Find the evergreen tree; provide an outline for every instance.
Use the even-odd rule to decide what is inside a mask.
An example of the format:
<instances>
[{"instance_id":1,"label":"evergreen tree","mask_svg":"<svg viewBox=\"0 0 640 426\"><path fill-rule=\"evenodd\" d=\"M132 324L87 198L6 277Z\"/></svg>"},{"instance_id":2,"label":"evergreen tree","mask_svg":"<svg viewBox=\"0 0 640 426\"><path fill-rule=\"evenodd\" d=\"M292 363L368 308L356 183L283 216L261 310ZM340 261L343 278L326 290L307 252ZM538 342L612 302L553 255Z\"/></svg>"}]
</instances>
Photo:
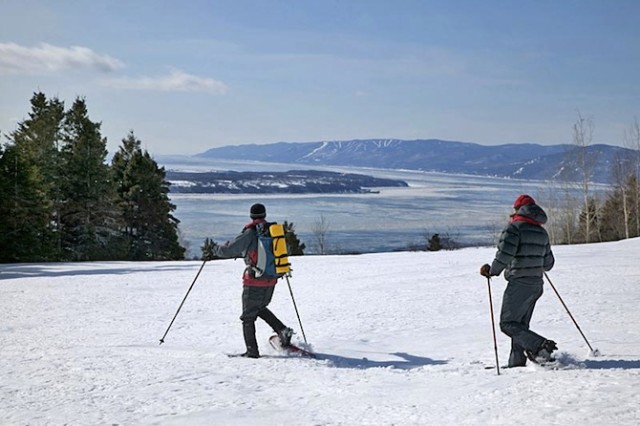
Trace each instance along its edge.
<instances>
[{"instance_id":1,"label":"evergreen tree","mask_svg":"<svg viewBox=\"0 0 640 426\"><path fill-rule=\"evenodd\" d=\"M620 213L622 210L622 197L623 193L620 189L616 189L609 196L604 203L600 211L599 216L601 219L599 223L600 227L600 231L603 241L616 241L624 238L624 221L621 221Z\"/></svg>"},{"instance_id":2,"label":"evergreen tree","mask_svg":"<svg viewBox=\"0 0 640 426\"><path fill-rule=\"evenodd\" d=\"M64 258L71 260L90 260L111 259L120 257L113 243L117 241L119 227L117 211L114 205L115 193L107 160L106 139L102 137L100 131L101 123L92 122L89 117L85 99L77 98L70 110L66 112L64 122L64 144L61 150L63 174L60 178L61 194L63 201L60 218L61 228L61 242Z\"/></svg>"},{"instance_id":3,"label":"evergreen tree","mask_svg":"<svg viewBox=\"0 0 640 426\"><path fill-rule=\"evenodd\" d=\"M24 158L19 149L14 145L6 148L0 155L0 262L21 262L43 260L49 260L48 230L51 208L38 167Z\"/></svg>"},{"instance_id":4,"label":"evergreen tree","mask_svg":"<svg viewBox=\"0 0 640 426\"><path fill-rule=\"evenodd\" d=\"M31 111L28 119L18 124L17 130L11 133L8 139L9 143L2 159L2 200L2 216L1 221L7 230L3 238L13 240L4 244L6 253L14 252L15 256L6 256L24 261L37 260L56 260L58 256L57 251L57 216L58 199L57 182L59 171L57 149L61 136L62 119L64 114L64 104L56 99L48 100L43 93L38 92L31 98Z\"/></svg>"},{"instance_id":5,"label":"evergreen tree","mask_svg":"<svg viewBox=\"0 0 640 426\"><path fill-rule=\"evenodd\" d=\"M202 251L201 260L213 260L219 258L213 254L218 246L218 245L215 241L207 237L204 241L203 246L201 246L201 253Z\"/></svg>"},{"instance_id":6,"label":"evergreen tree","mask_svg":"<svg viewBox=\"0 0 640 426\"><path fill-rule=\"evenodd\" d=\"M165 179L165 173L164 168L159 167L146 151L142 151L140 141L131 133L122 141L122 145L112 160L112 170L116 186L124 227L123 232L126 242L127 258L134 260L159 260L184 259L185 249L179 244L177 231L179 220L171 214L177 207L170 202L168 195L169 189L169 184Z\"/></svg>"},{"instance_id":7,"label":"evergreen tree","mask_svg":"<svg viewBox=\"0 0 640 426\"><path fill-rule=\"evenodd\" d=\"M56 181L59 174L59 164L58 151L62 136L62 128L64 116L64 104L56 98L48 100L42 92L36 92L31 99L31 111L28 119L18 124L18 129L11 134L10 140L19 147L24 156L38 166L49 190L56 186Z\"/></svg>"},{"instance_id":8,"label":"evergreen tree","mask_svg":"<svg viewBox=\"0 0 640 426\"><path fill-rule=\"evenodd\" d=\"M441 236L437 233L432 235L428 242L427 249L429 251L440 251L443 247L442 248L442 243L440 237Z\"/></svg>"},{"instance_id":9,"label":"evergreen tree","mask_svg":"<svg viewBox=\"0 0 640 426\"><path fill-rule=\"evenodd\" d=\"M296 234L294 224L284 221L283 226L285 233L285 238L289 255L293 256L300 255L304 255L304 250L306 247L306 245L300 241Z\"/></svg>"}]
</instances>

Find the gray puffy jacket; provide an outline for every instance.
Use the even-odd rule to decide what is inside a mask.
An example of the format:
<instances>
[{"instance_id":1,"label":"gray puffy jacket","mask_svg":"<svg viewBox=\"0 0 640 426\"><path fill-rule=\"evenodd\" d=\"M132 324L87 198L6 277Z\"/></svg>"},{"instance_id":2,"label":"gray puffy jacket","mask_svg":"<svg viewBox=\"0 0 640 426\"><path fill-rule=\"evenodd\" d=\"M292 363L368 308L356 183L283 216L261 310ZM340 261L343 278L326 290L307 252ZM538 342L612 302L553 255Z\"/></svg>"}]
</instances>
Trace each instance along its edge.
<instances>
[{"instance_id":1,"label":"gray puffy jacket","mask_svg":"<svg viewBox=\"0 0 640 426\"><path fill-rule=\"evenodd\" d=\"M504 275L506 280L525 284L534 285L543 283L543 272L548 271L553 267L555 259L551 250L547 232L542 226L547 220L546 213L535 203L521 206L513 217L511 222L502 232L498 246L498 250L492 263L490 271L491 275L499 275L504 269Z\"/></svg>"}]
</instances>

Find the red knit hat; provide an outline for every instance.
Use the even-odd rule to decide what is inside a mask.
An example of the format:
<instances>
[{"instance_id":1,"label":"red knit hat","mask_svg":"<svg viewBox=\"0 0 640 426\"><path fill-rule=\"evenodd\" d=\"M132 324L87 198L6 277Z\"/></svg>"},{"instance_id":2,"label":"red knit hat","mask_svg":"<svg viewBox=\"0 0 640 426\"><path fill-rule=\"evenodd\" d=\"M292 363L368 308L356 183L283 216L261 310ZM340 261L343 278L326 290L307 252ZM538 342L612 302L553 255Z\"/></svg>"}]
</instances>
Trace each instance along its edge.
<instances>
[{"instance_id":1,"label":"red knit hat","mask_svg":"<svg viewBox=\"0 0 640 426\"><path fill-rule=\"evenodd\" d=\"M515 210L525 205L531 204L535 204L535 200L530 196L525 194L518 196L513 206Z\"/></svg>"}]
</instances>

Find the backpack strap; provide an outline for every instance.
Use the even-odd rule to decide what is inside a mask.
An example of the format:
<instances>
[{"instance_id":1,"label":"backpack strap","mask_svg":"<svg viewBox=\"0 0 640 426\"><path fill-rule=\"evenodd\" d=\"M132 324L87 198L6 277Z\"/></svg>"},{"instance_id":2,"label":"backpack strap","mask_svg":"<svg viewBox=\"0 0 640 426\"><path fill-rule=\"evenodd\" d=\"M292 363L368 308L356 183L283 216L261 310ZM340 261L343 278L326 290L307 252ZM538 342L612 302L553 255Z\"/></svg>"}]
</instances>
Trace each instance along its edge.
<instances>
[{"instance_id":1,"label":"backpack strap","mask_svg":"<svg viewBox=\"0 0 640 426\"><path fill-rule=\"evenodd\" d=\"M245 229L253 228L256 232L256 246L255 259L249 266L256 278L259 278L263 276L267 270L268 262L265 261L268 257L267 252L268 249L272 254L272 250L270 246L271 242L271 238L269 232L269 227L272 224L261 218L260 219L256 219L246 226ZM268 238L269 243L265 247L265 243L261 239Z\"/></svg>"}]
</instances>

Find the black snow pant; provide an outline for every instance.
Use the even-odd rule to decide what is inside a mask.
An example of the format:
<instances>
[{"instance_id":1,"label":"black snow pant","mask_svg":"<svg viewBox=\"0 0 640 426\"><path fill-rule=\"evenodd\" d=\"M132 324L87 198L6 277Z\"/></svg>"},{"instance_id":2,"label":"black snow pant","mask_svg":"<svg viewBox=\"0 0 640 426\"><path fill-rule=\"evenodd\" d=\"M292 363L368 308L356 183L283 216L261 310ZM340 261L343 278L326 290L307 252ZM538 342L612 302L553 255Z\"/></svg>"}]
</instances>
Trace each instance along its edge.
<instances>
[{"instance_id":1,"label":"black snow pant","mask_svg":"<svg viewBox=\"0 0 640 426\"><path fill-rule=\"evenodd\" d=\"M530 351L535 354L546 339L530 330L529 327L533 312L537 301L543 294L543 285L524 285L510 280L505 290L503 297L500 319L500 328L502 332L511 338L511 351L508 364L509 367L525 366L527 359L525 351Z\"/></svg>"},{"instance_id":2,"label":"black snow pant","mask_svg":"<svg viewBox=\"0 0 640 426\"><path fill-rule=\"evenodd\" d=\"M275 286L263 287L243 286L242 301L243 311L240 317L243 325L243 334L248 354L258 355L259 353L256 337L255 321L258 317L265 321L276 333L280 331L286 327L267 307L271 300L274 292Z\"/></svg>"}]
</instances>

